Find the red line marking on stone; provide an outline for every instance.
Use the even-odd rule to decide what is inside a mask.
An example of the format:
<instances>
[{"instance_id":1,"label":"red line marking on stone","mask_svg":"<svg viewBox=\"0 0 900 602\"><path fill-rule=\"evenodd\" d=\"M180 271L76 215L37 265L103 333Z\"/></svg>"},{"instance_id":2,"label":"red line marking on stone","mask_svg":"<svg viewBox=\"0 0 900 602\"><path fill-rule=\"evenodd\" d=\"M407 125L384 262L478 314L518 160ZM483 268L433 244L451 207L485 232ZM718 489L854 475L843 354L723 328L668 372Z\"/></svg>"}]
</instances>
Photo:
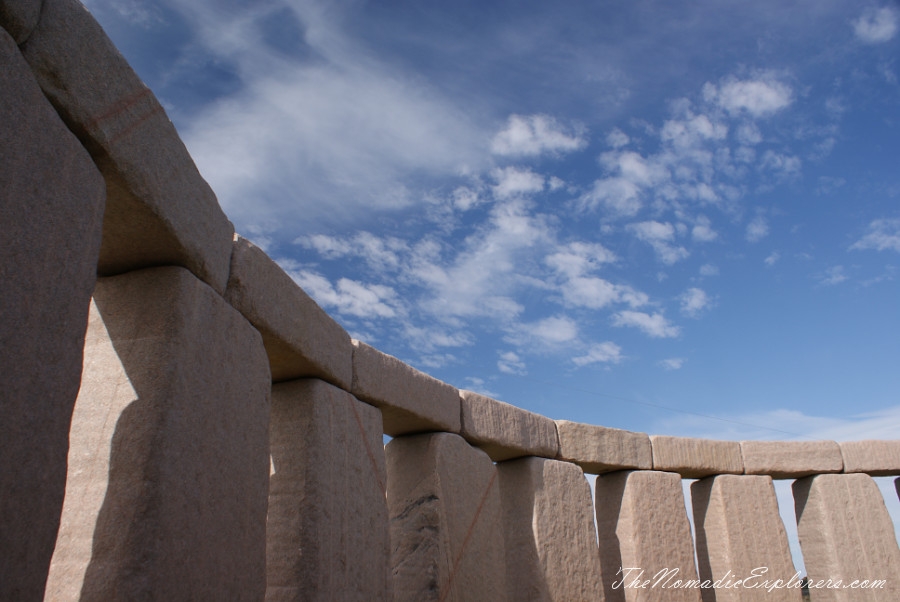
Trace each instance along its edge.
<instances>
[{"instance_id":1,"label":"red line marking on stone","mask_svg":"<svg viewBox=\"0 0 900 602\"><path fill-rule=\"evenodd\" d=\"M466 549L487 498L497 476L497 471L495 467L490 480L483 494L472 521L468 529L457 557L454 562L454 565L448 580L444 591L439 599L439 602L444 602L451 590L453 582Z\"/></svg>"},{"instance_id":2,"label":"red line marking on stone","mask_svg":"<svg viewBox=\"0 0 900 602\"><path fill-rule=\"evenodd\" d=\"M98 125L103 121L112 117L124 111L133 106L146 96L153 94L148 87L136 93L121 99L112 105L102 114L93 118L85 124L86 128L90 129Z\"/></svg>"},{"instance_id":3,"label":"red line marking on stone","mask_svg":"<svg viewBox=\"0 0 900 602\"><path fill-rule=\"evenodd\" d=\"M114 136L109 139L109 145L112 146L115 142L123 137L142 124L150 118L158 113L164 112L162 106L158 106L131 123L128 127L119 132Z\"/></svg>"},{"instance_id":4,"label":"red line marking on stone","mask_svg":"<svg viewBox=\"0 0 900 602\"><path fill-rule=\"evenodd\" d=\"M376 479L382 493L386 498L386 488L380 477L380 473L376 459L367 439L367 434L363 425L357 409L355 405L356 401L355 398L350 397L348 400L352 410L359 430L361 434L363 443L367 454L372 465L373 473Z\"/></svg>"}]
</instances>

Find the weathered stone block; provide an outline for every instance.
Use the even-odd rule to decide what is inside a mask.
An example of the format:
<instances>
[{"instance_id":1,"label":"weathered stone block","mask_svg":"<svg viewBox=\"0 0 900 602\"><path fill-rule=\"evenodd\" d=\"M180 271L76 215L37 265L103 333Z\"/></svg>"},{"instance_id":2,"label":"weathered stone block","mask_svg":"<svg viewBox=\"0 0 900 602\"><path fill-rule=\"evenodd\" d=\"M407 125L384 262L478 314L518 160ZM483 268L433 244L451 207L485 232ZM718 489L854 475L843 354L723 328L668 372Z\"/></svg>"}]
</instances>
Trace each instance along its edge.
<instances>
[{"instance_id":1,"label":"weathered stone block","mask_svg":"<svg viewBox=\"0 0 900 602\"><path fill-rule=\"evenodd\" d=\"M262 599L265 588L265 528L269 469L268 436L270 376L260 334L213 290L182 268L165 266L98 280L86 343L84 376L73 419L68 476L62 521L47 585L48 600L193 600Z\"/></svg>"},{"instance_id":2,"label":"weathered stone block","mask_svg":"<svg viewBox=\"0 0 900 602\"><path fill-rule=\"evenodd\" d=\"M559 449L558 439L555 422L551 419L470 391L460 391L461 415L461 434L466 440L482 449L495 461L500 461L523 456L536 456L556 459Z\"/></svg>"},{"instance_id":3,"label":"weathered stone block","mask_svg":"<svg viewBox=\"0 0 900 602\"><path fill-rule=\"evenodd\" d=\"M12 38L0 28L0 221L3 231L0 243L0 460L0 600L40 600L57 533L65 486L69 425L80 382L85 331L100 242L105 190L102 178L85 151L46 100ZM16 5L4 3L8 10Z\"/></svg>"},{"instance_id":4,"label":"weathered stone block","mask_svg":"<svg viewBox=\"0 0 900 602\"><path fill-rule=\"evenodd\" d=\"M842 472L843 464L840 447L833 441L741 441L741 448L745 474L766 474L778 479L799 478L813 474Z\"/></svg>"},{"instance_id":5,"label":"weathered stone block","mask_svg":"<svg viewBox=\"0 0 900 602\"><path fill-rule=\"evenodd\" d=\"M828 475L813 476L797 480L792 486L801 548L809 579L811 599L818 601L900 601L900 555L893 525L878 487L869 475L861 474ZM876 589L863 589L850 587L832 588L826 587L829 579L833 582L841 580L843 586L864 581L885 580L884 587Z\"/></svg>"},{"instance_id":6,"label":"weathered stone block","mask_svg":"<svg viewBox=\"0 0 900 602\"><path fill-rule=\"evenodd\" d=\"M597 474L624 469L652 469L652 455L650 439L647 434L628 431L567 421L556 421L560 445L560 458L578 464L587 473Z\"/></svg>"},{"instance_id":7,"label":"weathered stone block","mask_svg":"<svg viewBox=\"0 0 900 602\"><path fill-rule=\"evenodd\" d=\"M381 352L364 343L353 340L353 376L351 392L356 397L381 409L386 434L394 436L419 432L436 431L458 433L460 429L460 401L457 389L409 366L396 358Z\"/></svg>"},{"instance_id":8,"label":"weathered stone block","mask_svg":"<svg viewBox=\"0 0 900 602\"><path fill-rule=\"evenodd\" d=\"M285 272L260 249L242 237L236 235L231 262L231 271L225 298L261 332L269 359L273 381L277 382L302 377L318 377L348 391L352 381L352 348L349 335L300 288Z\"/></svg>"},{"instance_id":9,"label":"weathered stone block","mask_svg":"<svg viewBox=\"0 0 900 602\"><path fill-rule=\"evenodd\" d=\"M385 448L388 471L388 503L391 523L392 567L395 601L500 602L507 600L500 495L496 468L484 452L470 446L458 434L434 433L394 438Z\"/></svg>"},{"instance_id":10,"label":"weathered stone block","mask_svg":"<svg viewBox=\"0 0 900 602\"><path fill-rule=\"evenodd\" d=\"M772 479L768 476L751 476L721 475L696 481L691 486L691 490L700 580L721 583L721 588L701 590L704 602L738 602L756 600L763 602L801 602L800 574L794 568L785 528L781 519ZM785 587L769 589L755 589L751 587L734 587L736 581L755 576L749 583L752 587L767 580L773 583L779 579Z\"/></svg>"},{"instance_id":11,"label":"weathered stone block","mask_svg":"<svg viewBox=\"0 0 900 602\"><path fill-rule=\"evenodd\" d=\"M872 476L894 476L900 474L900 440L865 440L839 443L843 460L843 472L848 473L855 473L859 472L866 473Z\"/></svg>"},{"instance_id":12,"label":"weathered stone block","mask_svg":"<svg viewBox=\"0 0 900 602\"><path fill-rule=\"evenodd\" d=\"M48 99L94 158L107 182L107 202L99 266L100 275L112 275L139 268L163 265L182 265L220 293L224 292L229 270L233 228L219 206L213 192L200 175L171 122L152 92L143 84L79 0L44 0L40 20L21 49Z\"/></svg>"},{"instance_id":13,"label":"weathered stone block","mask_svg":"<svg viewBox=\"0 0 900 602\"><path fill-rule=\"evenodd\" d=\"M580 468L571 463L532 457L497 463L502 505L506 562L506 578L509 600L552 601L595 600L603 589L601 577L590 487Z\"/></svg>"},{"instance_id":14,"label":"weathered stone block","mask_svg":"<svg viewBox=\"0 0 900 602\"><path fill-rule=\"evenodd\" d=\"M681 479L678 474L652 471L623 471L597 476L595 494L596 513L605 601L653 602L659 600L700 602L700 589L683 586L684 582L698 579L694 558L693 542L684 503Z\"/></svg>"},{"instance_id":15,"label":"weathered stone block","mask_svg":"<svg viewBox=\"0 0 900 602\"><path fill-rule=\"evenodd\" d=\"M4 28L14 40L17 45L25 42L38 22L41 12L42 0L0 0L0 27Z\"/></svg>"},{"instance_id":16,"label":"weathered stone block","mask_svg":"<svg viewBox=\"0 0 900 602\"><path fill-rule=\"evenodd\" d=\"M391 599L388 514L385 496L386 473L380 411L358 401L348 393L320 380L309 379L276 384L272 392L271 445L273 472L270 479L267 536L267 580L266 601L386 601Z\"/></svg>"},{"instance_id":17,"label":"weathered stone block","mask_svg":"<svg viewBox=\"0 0 900 602\"><path fill-rule=\"evenodd\" d=\"M726 441L654 435L650 436L653 459L653 470L681 473L683 478L700 478L717 474L743 474L743 468L740 443L736 441Z\"/></svg>"}]
</instances>

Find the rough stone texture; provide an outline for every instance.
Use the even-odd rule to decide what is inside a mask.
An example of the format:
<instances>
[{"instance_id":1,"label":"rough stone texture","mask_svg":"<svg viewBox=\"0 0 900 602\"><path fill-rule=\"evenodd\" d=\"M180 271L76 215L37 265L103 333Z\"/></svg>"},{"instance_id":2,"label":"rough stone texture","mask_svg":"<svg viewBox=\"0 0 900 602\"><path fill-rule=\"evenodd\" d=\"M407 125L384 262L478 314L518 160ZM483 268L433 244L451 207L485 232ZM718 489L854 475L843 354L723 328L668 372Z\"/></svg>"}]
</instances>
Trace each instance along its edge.
<instances>
[{"instance_id":1,"label":"rough stone texture","mask_svg":"<svg viewBox=\"0 0 900 602\"><path fill-rule=\"evenodd\" d=\"M848 473L855 473L859 472L866 473L872 476L894 476L900 474L900 440L863 440L865 441L844 442L839 444L843 459L843 472Z\"/></svg>"},{"instance_id":2,"label":"rough stone texture","mask_svg":"<svg viewBox=\"0 0 900 602\"><path fill-rule=\"evenodd\" d=\"M567 462L530 457L497 464L502 503L506 562L508 600L529 602L591 600L597 599L603 588L601 577L590 487L580 468Z\"/></svg>"},{"instance_id":3,"label":"rough stone texture","mask_svg":"<svg viewBox=\"0 0 900 602\"><path fill-rule=\"evenodd\" d=\"M560 458L578 464L587 473L596 474L625 469L652 469L652 455L650 439L647 434L628 431L567 421L556 420L560 446Z\"/></svg>"},{"instance_id":4,"label":"rough stone texture","mask_svg":"<svg viewBox=\"0 0 900 602\"><path fill-rule=\"evenodd\" d=\"M268 436L270 374L260 335L213 290L182 268L166 266L98 280L85 349L84 376L73 419L68 478L62 521L47 585L48 600L259 600L265 595L265 529L269 469Z\"/></svg>"},{"instance_id":5,"label":"rough stone texture","mask_svg":"<svg viewBox=\"0 0 900 602\"><path fill-rule=\"evenodd\" d=\"M797 480L793 485L793 491L800 544L811 584L810 597L817 602L844 601L873 601L894 602L900 599L900 555L893 525L878 487L870 476L864 474L830 475L813 476ZM835 580L840 579L846 584L859 580L887 580L883 589L837 589L812 586L828 579Z\"/></svg>"},{"instance_id":6,"label":"rough stone texture","mask_svg":"<svg viewBox=\"0 0 900 602\"><path fill-rule=\"evenodd\" d=\"M799 478L814 474L842 472L843 464L840 447L833 441L792 441L788 442L772 441L741 441L741 447L745 474L766 474L778 479Z\"/></svg>"},{"instance_id":7,"label":"rough stone texture","mask_svg":"<svg viewBox=\"0 0 900 602\"><path fill-rule=\"evenodd\" d=\"M696 481L690 486L697 545L698 568L701 580L718 581L724 585L757 574L758 578L749 585L755 585L765 580L796 584L794 588L763 589L724 587L715 590L705 589L700 591L704 602L740 602L744 601L775 602L799 602L803 599L799 587L800 577L793 564L785 528L780 516L773 482L770 476L751 476L721 475Z\"/></svg>"},{"instance_id":8,"label":"rough stone texture","mask_svg":"<svg viewBox=\"0 0 900 602\"><path fill-rule=\"evenodd\" d=\"M4 28L14 40L16 44L21 44L26 41L37 24L41 13L42 0L0 0L0 27Z\"/></svg>"},{"instance_id":9,"label":"rough stone texture","mask_svg":"<svg viewBox=\"0 0 900 602\"><path fill-rule=\"evenodd\" d=\"M3 231L0 241L0 460L0 600L40 600L53 549L64 495L69 425L80 382L84 338L91 292L95 282L105 190L102 179L88 155L45 99L12 38L0 28L0 221Z\"/></svg>"},{"instance_id":10,"label":"rough stone texture","mask_svg":"<svg viewBox=\"0 0 900 602\"><path fill-rule=\"evenodd\" d=\"M654 435L650 436L653 459L653 470L681 473L683 478L700 478L717 474L743 474L743 467L740 442L726 441Z\"/></svg>"},{"instance_id":11,"label":"rough stone texture","mask_svg":"<svg viewBox=\"0 0 900 602\"><path fill-rule=\"evenodd\" d=\"M224 291L229 270L233 228L218 205L213 192L200 175L171 122L150 90L142 83L100 27L78 0L44 0L40 21L21 49L47 97L93 157L107 181L107 201L99 266L100 275L112 275L139 268L164 265L182 265L220 293Z\"/></svg>"},{"instance_id":12,"label":"rough stone texture","mask_svg":"<svg viewBox=\"0 0 900 602\"><path fill-rule=\"evenodd\" d=\"M627 601L654 602L661 600L699 602L701 598L699 589L676 587L678 581L697 580L692 537L684 503L681 479L678 474L653 471L625 471L597 476L595 498L602 575L606 602ZM635 580L646 586L642 588L634 586ZM622 568L633 569L628 575Z\"/></svg>"},{"instance_id":13,"label":"rough stone texture","mask_svg":"<svg viewBox=\"0 0 900 602\"><path fill-rule=\"evenodd\" d=\"M555 424L553 420L506 403L498 401L470 391L460 391L461 415L461 434L466 440L482 449L496 462L524 456L536 456L548 458L556 458L559 450L558 438Z\"/></svg>"},{"instance_id":14,"label":"rough stone texture","mask_svg":"<svg viewBox=\"0 0 900 602\"><path fill-rule=\"evenodd\" d=\"M270 480L267 534L267 580L266 601L386 601L391 599L390 578L390 545L385 491L386 473L380 411L358 401L348 393L320 380L310 379L277 384L273 387L270 435L273 470Z\"/></svg>"},{"instance_id":15,"label":"rough stone texture","mask_svg":"<svg viewBox=\"0 0 900 602\"><path fill-rule=\"evenodd\" d=\"M385 434L396 436L420 432L436 431L458 433L460 429L460 397L457 389L409 366L396 358L381 352L364 343L353 340L353 375L351 392L355 397L382 409Z\"/></svg>"},{"instance_id":16,"label":"rough stone texture","mask_svg":"<svg viewBox=\"0 0 900 602\"><path fill-rule=\"evenodd\" d=\"M350 390L352 379L352 348L349 335L304 292L285 272L260 249L242 237L235 236L230 275L225 298L260 331L268 354L273 381L277 382L302 377L318 377L346 390Z\"/></svg>"},{"instance_id":17,"label":"rough stone texture","mask_svg":"<svg viewBox=\"0 0 900 602\"><path fill-rule=\"evenodd\" d=\"M395 601L501 602L507 599L500 494L496 468L484 452L470 446L457 434L433 433L395 438L386 445L388 480L388 499L392 551L391 556Z\"/></svg>"}]
</instances>

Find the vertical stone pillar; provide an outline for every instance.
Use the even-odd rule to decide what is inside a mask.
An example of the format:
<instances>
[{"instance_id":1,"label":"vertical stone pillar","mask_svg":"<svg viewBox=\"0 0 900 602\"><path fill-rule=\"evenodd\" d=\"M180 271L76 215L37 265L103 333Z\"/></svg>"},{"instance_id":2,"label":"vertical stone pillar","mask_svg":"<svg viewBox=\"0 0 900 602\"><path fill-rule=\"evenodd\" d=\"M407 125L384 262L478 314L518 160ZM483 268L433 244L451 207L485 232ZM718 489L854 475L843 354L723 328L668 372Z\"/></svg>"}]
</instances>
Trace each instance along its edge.
<instances>
[{"instance_id":1,"label":"vertical stone pillar","mask_svg":"<svg viewBox=\"0 0 900 602\"><path fill-rule=\"evenodd\" d=\"M269 470L268 433L270 382L268 363L259 333L216 293L183 268L165 266L98 280L86 343L84 376L73 419L65 504L47 586L47 600L260 600L265 589L265 524Z\"/></svg>"},{"instance_id":2,"label":"vertical stone pillar","mask_svg":"<svg viewBox=\"0 0 900 602\"><path fill-rule=\"evenodd\" d=\"M698 582L691 532L685 509L681 480L679 474L654 471L622 471L597 476L595 499L602 573L606 601L652 602L657 600L699 602L701 598L700 589L685 582L691 581Z\"/></svg>"},{"instance_id":3,"label":"vertical stone pillar","mask_svg":"<svg viewBox=\"0 0 900 602\"><path fill-rule=\"evenodd\" d=\"M602 595L603 588L593 516L593 507L589 485L581 469L572 463L532 457L498 463L497 467L501 493L506 562L508 600L551 601L596 600Z\"/></svg>"},{"instance_id":4,"label":"vertical stone pillar","mask_svg":"<svg viewBox=\"0 0 900 602\"><path fill-rule=\"evenodd\" d=\"M800 543L810 582L810 597L818 601L900 601L900 555L893 525L878 487L870 476L860 473L819 475L798 479L793 486L793 491ZM861 589L863 580L871 584L873 580L887 580L883 587L875 589ZM828 587L828 581L843 581L840 588ZM856 586L849 585L856 581Z\"/></svg>"},{"instance_id":5,"label":"vertical stone pillar","mask_svg":"<svg viewBox=\"0 0 900 602\"><path fill-rule=\"evenodd\" d=\"M4 231L0 239L0 600L39 600L42 596L59 524L65 486L69 426L81 376L83 347L91 292L95 283L106 187L93 162L44 97L12 38L0 27L0 222Z\"/></svg>"},{"instance_id":6,"label":"vertical stone pillar","mask_svg":"<svg viewBox=\"0 0 900 602\"><path fill-rule=\"evenodd\" d=\"M470 446L459 436L447 432L394 438L386 447L388 474L388 503L391 521L392 570L395 600L417 602L431 601L450 602L501 602L507 599L500 496L496 469L486 453Z\"/></svg>"},{"instance_id":7,"label":"vertical stone pillar","mask_svg":"<svg viewBox=\"0 0 900 602\"><path fill-rule=\"evenodd\" d=\"M738 602L757 599L761 602L801 602L800 577L793 564L785 528L780 516L772 479L768 476L719 475L702 479L693 483L691 489L700 580L720 583L719 589L702 589L703 602ZM775 582L780 579L784 587L776 588L756 588L766 581ZM747 587L735 587L736 582L748 578Z\"/></svg>"},{"instance_id":8,"label":"vertical stone pillar","mask_svg":"<svg viewBox=\"0 0 900 602\"><path fill-rule=\"evenodd\" d=\"M378 409L358 401L348 393L320 380L306 379L277 384L273 387L271 431L272 474L270 480L267 534L267 580L266 601L387 601L391 599L389 558L390 548L385 485L386 477L381 415Z\"/></svg>"}]
</instances>

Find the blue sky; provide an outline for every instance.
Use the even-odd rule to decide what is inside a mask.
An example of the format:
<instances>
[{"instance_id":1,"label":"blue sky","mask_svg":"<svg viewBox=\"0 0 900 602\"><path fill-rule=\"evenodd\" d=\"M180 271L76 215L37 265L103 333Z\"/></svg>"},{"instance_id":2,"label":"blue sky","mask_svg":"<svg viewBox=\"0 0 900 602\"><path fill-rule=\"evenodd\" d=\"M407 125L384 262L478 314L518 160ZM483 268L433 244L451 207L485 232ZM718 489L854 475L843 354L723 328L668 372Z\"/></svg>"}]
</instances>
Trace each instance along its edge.
<instances>
[{"instance_id":1,"label":"blue sky","mask_svg":"<svg viewBox=\"0 0 900 602\"><path fill-rule=\"evenodd\" d=\"M587 2L392 2L89 0L86 4L165 106L236 229L274 257L350 334L460 388L472 389L549 416L653 433L736 439L835 439L896 438L900 432L900 290L900 3L883 1Z\"/></svg>"}]
</instances>

